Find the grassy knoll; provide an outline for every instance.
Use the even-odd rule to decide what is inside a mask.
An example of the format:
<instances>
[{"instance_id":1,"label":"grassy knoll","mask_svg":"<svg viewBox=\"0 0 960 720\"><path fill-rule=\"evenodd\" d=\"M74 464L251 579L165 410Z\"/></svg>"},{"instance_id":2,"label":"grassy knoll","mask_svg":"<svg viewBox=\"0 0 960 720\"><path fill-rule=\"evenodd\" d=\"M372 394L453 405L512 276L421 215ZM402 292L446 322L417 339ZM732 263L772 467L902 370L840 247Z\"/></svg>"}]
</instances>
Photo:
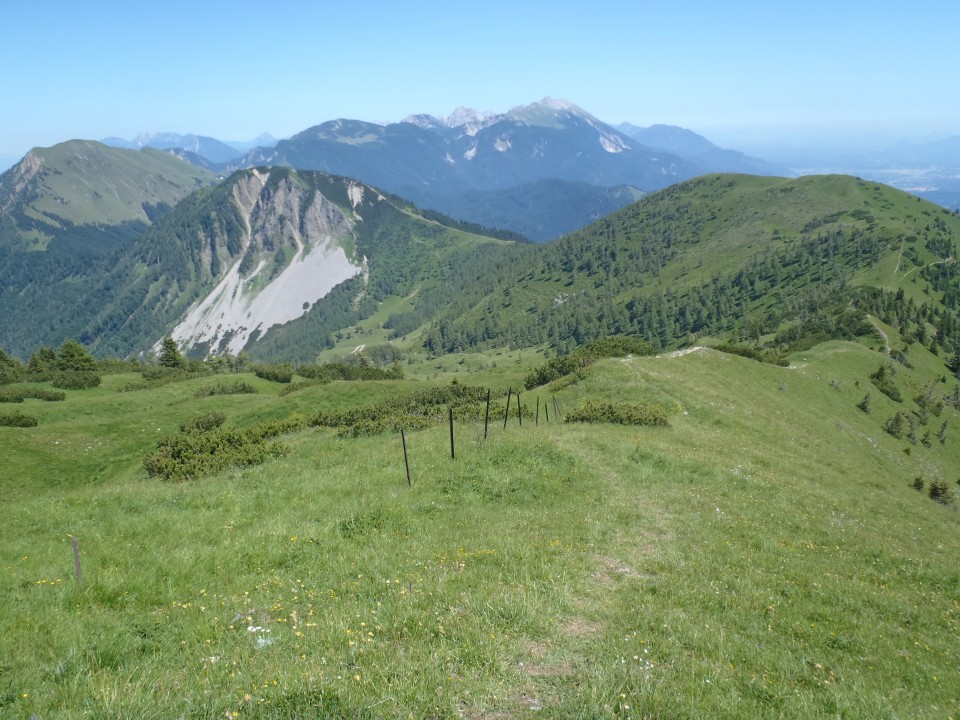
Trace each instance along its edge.
<instances>
[{"instance_id":1,"label":"grassy knoll","mask_svg":"<svg viewBox=\"0 0 960 720\"><path fill-rule=\"evenodd\" d=\"M955 480L960 474L960 413L948 405L936 421L949 421L949 440L928 447L892 437L880 427L898 405L875 391L870 414L856 408L882 355L856 344L834 342L792 357L792 368L778 367L708 350L673 356L601 360L556 396L563 412L588 400L660 403L670 410L668 428L558 423L551 404L550 423L492 421L488 440L477 422L457 427L457 460L450 460L446 426L408 434L413 486L406 484L398 436L346 439L316 428L284 436L291 452L263 465L178 484L149 480L138 463L158 440L201 412L222 411L236 425L370 402L427 386L420 380L324 384L279 397L280 385L243 374L259 394L193 398L209 377L131 393L118 391L131 377L109 376L97 390L69 391L64 402L25 401L22 408L41 420L36 428L0 428L5 467L0 562L5 577L0 614L0 715L116 718L457 717L939 717L960 716L957 638L960 633L960 515L910 487L914 478ZM896 378L906 398L923 386L935 364L921 348ZM70 534L80 538L85 583L74 582ZM550 395L542 388L522 394L527 408Z\"/></svg>"}]
</instances>

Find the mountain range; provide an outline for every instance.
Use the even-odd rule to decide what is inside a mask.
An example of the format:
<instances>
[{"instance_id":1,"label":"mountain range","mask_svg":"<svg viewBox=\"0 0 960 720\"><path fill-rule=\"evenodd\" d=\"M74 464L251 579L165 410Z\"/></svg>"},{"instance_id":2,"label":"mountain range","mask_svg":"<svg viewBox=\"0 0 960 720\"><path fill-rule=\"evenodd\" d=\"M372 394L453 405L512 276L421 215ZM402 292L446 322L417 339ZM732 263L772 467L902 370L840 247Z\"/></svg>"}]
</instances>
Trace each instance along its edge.
<instances>
[{"instance_id":1,"label":"mountain range","mask_svg":"<svg viewBox=\"0 0 960 720\"><path fill-rule=\"evenodd\" d=\"M4 348L24 357L40 346L75 337L101 355L151 354L160 338L170 334L194 356L246 352L257 358L310 362L362 326L380 340L437 354L501 346L551 346L560 351L606 333L639 334L666 348L704 334L772 333L801 320L829 336L841 331L843 309L877 302L884 292L900 290L926 313L922 322L905 310L914 332L950 351L955 341L957 216L882 185L840 176L788 179L738 174L712 174L674 183L681 174L696 172L692 159L726 152L681 127L624 128L641 139L633 139L564 101L547 100L494 116L461 109L448 117L417 116L386 126L350 121L325 122L271 148L256 148L225 178L179 159L177 150L111 148L92 141L75 141L33 151L0 178L0 336ZM543 246L435 211L426 197L464 217L472 213L535 236L563 232L562 225L578 217L591 224ZM356 175L376 174L381 183L295 167L293 162L351 168ZM650 149L644 141L668 147L673 153ZM416 203L394 192L404 186Z\"/></svg>"},{"instance_id":2,"label":"mountain range","mask_svg":"<svg viewBox=\"0 0 960 720\"><path fill-rule=\"evenodd\" d=\"M264 133L249 141L222 141L211 137L192 134L181 134L169 132L141 133L132 140L113 137L104 138L101 142L112 147L137 150L147 147L166 150L180 150L190 153L211 163L226 163L254 147L269 147L276 144L277 140L270 134Z\"/></svg>"},{"instance_id":3,"label":"mountain range","mask_svg":"<svg viewBox=\"0 0 960 720\"><path fill-rule=\"evenodd\" d=\"M647 192L711 171L774 172L774 168L736 153L728 156L704 139L711 150L693 159L637 141L567 101L547 98L500 114L488 114L461 107L445 119L429 115L411 115L400 122L383 125L341 118L314 126L270 148L256 148L220 169L228 170L259 165L282 165L354 177L410 199L419 205L470 222L528 233L532 239L544 242L596 219L598 205L609 210L619 197L624 204L637 196L637 192ZM543 180L576 184L557 195L566 202L524 203L523 197L543 194L535 185ZM585 185L603 188L618 187L636 189L616 192L601 202L592 190L582 203L569 201ZM476 194L490 192L521 199L516 212L511 212L510 203L498 204L493 212L486 197Z\"/></svg>"},{"instance_id":4,"label":"mountain range","mask_svg":"<svg viewBox=\"0 0 960 720\"><path fill-rule=\"evenodd\" d=\"M787 174L779 168L733 150L724 150L691 131L671 126L636 127L626 123L615 129L567 100L547 99L501 113L485 113L461 106L448 116L412 115L397 123L380 124L346 119L327 121L279 142L271 137L240 154L238 143L225 143L210 137L169 133L143 134L131 141L107 137L105 144L133 149L147 146L170 150L180 158L219 174L246 167L280 165L353 177L409 199L423 207L483 226L509 229L542 243L582 226L648 192L706 172L740 172L758 174Z\"/></svg>"}]
</instances>

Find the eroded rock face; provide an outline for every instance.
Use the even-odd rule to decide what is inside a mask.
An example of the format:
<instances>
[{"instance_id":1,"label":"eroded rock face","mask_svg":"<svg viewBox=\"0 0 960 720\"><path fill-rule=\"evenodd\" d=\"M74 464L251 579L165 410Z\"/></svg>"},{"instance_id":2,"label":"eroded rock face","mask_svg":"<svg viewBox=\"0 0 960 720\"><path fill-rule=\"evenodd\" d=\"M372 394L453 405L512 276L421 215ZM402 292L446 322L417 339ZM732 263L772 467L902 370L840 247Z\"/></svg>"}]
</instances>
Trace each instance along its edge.
<instances>
[{"instance_id":1,"label":"eroded rock face","mask_svg":"<svg viewBox=\"0 0 960 720\"><path fill-rule=\"evenodd\" d=\"M239 353L254 334L261 337L274 325L293 321L337 285L361 272L362 265L351 260L347 251L353 244L352 222L341 208L318 192L305 190L290 173L270 183L270 173L252 170L235 182L233 196L245 227L241 253L236 256L213 291L193 307L173 331L173 338L186 347L208 342L212 353Z\"/></svg>"},{"instance_id":2,"label":"eroded rock face","mask_svg":"<svg viewBox=\"0 0 960 720\"><path fill-rule=\"evenodd\" d=\"M39 173L43 164L43 159L36 153L30 150L9 172L0 186L0 212L5 212L20 198L20 194L28 187L30 183Z\"/></svg>"}]
</instances>

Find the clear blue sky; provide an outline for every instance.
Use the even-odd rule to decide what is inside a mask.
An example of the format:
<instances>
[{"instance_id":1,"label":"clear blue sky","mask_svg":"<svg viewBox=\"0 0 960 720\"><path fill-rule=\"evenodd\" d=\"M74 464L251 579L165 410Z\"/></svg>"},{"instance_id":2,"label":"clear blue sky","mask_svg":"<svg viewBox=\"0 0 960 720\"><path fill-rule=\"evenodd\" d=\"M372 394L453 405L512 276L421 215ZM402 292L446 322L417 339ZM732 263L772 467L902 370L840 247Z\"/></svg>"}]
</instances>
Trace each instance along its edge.
<instances>
[{"instance_id":1,"label":"clear blue sky","mask_svg":"<svg viewBox=\"0 0 960 720\"><path fill-rule=\"evenodd\" d=\"M529 2L523 0L347 2L309 0L268 3L169 0L151 4L100 0L6 0L0 10L0 156L20 156L32 146L46 146L71 138L132 137L142 131L193 132L230 140L247 140L266 130L281 138L338 116L389 122L417 112L446 114L459 105L498 112L548 96L570 100L607 122L681 124L731 148L758 140L827 135L910 137L960 135L960 82L957 40L960 35L960 2L813 1L789 3L751 0L736 2L618 0Z\"/></svg>"}]
</instances>

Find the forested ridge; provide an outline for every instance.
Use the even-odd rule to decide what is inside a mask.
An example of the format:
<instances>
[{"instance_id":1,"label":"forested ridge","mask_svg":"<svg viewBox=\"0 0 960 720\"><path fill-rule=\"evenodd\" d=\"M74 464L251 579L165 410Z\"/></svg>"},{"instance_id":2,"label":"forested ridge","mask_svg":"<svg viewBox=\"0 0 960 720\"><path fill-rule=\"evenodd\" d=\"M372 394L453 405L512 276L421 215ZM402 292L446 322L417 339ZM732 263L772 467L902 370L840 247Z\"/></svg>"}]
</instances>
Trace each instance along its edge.
<instances>
[{"instance_id":1,"label":"forested ridge","mask_svg":"<svg viewBox=\"0 0 960 720\"><path fill-rule=\"evenodd\" d=\"M607 334L637 334L660 348L691 341L701 335L730 334L737 338L754 338L781 330L781 342L795 344L803 338L850 337L870 331L864 317L869 312L949 352L957 350L957 268L955 260L960 221L956 216L898 191L849 178L766 179L713 176L674 186L547 246L511 249L491 262L482 259L450 273L451 281L420 293L416 312L390 320L400 334L435 309L441 310L426 335L426 346L434 354L509 344L520 346L548 344L562 351ZM876 267L897 261L882 283L874 285ZM899 286L904 283L916 289L908 294Z\"/></svg>"}]
</instances>

